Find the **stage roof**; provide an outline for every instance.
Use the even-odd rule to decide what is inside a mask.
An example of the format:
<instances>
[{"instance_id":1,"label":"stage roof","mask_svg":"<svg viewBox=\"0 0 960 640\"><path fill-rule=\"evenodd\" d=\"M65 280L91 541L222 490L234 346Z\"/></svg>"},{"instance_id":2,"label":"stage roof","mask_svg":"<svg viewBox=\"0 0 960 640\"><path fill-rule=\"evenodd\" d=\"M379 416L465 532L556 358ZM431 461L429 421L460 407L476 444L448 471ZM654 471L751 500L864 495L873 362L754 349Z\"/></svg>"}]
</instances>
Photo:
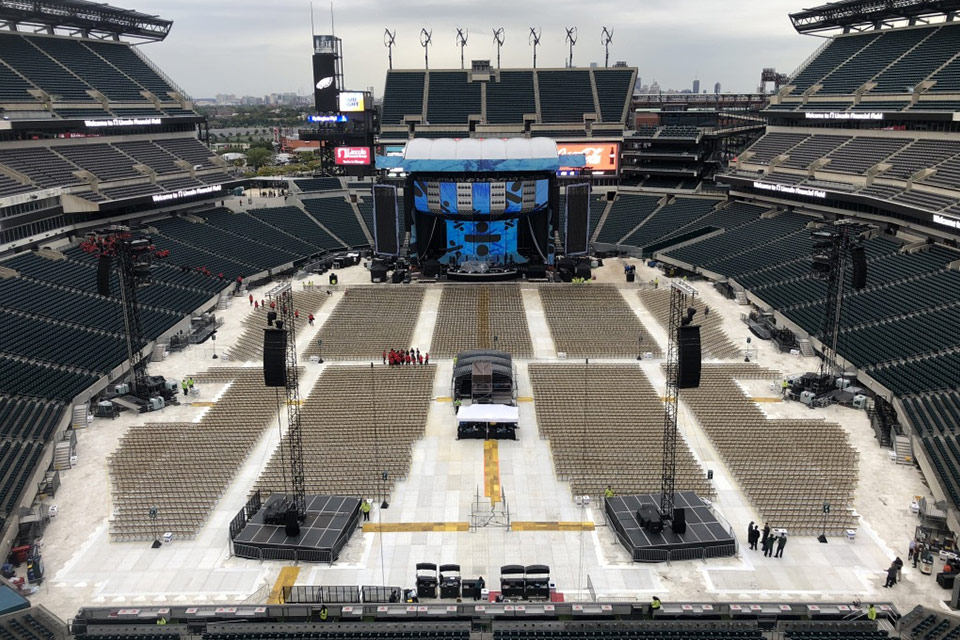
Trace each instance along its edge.
<instances>
[{"instance_id":1,"label":"stage roof","mask_svg":"<svg viewBox=\"0 0 960 640\"><path fill-rule=\"evenodd\" d=\"M891 22L916 19L924 19L953 14L960 10L960 0L845 0L814 7L790 14L790 18L796 30L800 33L813 33L838 29L845 31L858 31L885 25Z\"/></svg>"},{"instance_id":2,"label":"stage roof","mask_svg":"<svg viewBox=\"0 0 960 640\"><path fill-rule=\"evenodd\" d=\"M52 30L61 29L73 34L104 39L125 36L140 40L157 41L165 39L173 25L172 21L162 19L157 16L84 0L0 0L0 26L10 29L23 26L25 35L39 28Z\"/></svg>"},{"instance_id":3,"label":"stage roof","mask_svg":"<svg viewBox=\"0 0 960 640\"><path fill-rule=\"evenodd\" d=\"M408 172L549 171L555 171L561 168L561 159L555 141L549 138L539 138L442 139L414 139L406 144L403 157L377 157L377 169L390 169L401 168ZM562 167L583 167L587 163L584 155L564 155L562 159Z\"/></svg>"}]
</instances>

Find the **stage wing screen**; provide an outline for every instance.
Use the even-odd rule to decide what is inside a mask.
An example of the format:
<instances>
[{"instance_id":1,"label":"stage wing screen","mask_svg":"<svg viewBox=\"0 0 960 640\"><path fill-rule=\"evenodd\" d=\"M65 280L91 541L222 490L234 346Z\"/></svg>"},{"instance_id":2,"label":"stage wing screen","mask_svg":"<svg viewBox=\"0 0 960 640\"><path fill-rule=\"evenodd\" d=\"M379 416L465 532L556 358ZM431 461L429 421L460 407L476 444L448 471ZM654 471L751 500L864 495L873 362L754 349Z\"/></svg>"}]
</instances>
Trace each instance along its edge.
<instances>
[{"instance_id":1,"label":"stage wing screen","mask_svg":"<svg viewBox=\"0 0 960 640\"><path fill-rule=\"evenodd\" d=\"M373 185L375 250L376 254L391 255L399 255L399 213L396 187L392 185Z\"/></svg>"},{"instance_id":2,"label":"stage wing screen","mask_svg":"<svg viewBox=\"0 0 960 640\"><path fill-rule=\"evenodd\" d=\"M566 255L574 255L587 253L589 242L588 232L590 223L590 184L580 184L568 186L566 192L566 226L564 234Z\"/></svg>"}]
</instances>

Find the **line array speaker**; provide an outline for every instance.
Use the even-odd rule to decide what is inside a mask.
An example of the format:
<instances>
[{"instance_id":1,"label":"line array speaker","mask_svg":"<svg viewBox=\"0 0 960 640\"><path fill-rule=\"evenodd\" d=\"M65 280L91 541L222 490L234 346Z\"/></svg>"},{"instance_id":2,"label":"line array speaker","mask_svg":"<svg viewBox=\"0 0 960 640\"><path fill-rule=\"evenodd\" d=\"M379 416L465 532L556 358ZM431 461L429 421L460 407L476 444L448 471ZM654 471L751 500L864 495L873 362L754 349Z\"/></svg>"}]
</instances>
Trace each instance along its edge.
<instances>
[{"instance_id":1,"label":"line array speaker","mask_svg":"<svg viewBox=\"0 0 960 640\"><path fill-rule=\"evenodd\" d=\"M867 265L864 246L857 246L852 249L853 271L853 277L852 282L854 290L861 290L866 286L867 274Z\"/></svg>"},{"instance_id":2,"label":"line array speaker","mask_svg":"<svg viewBox=\"0 0 960 640\"><path fill-rule=\"evenodd\" d=\"M107 297L111 295L110 283L111 265L111 257L102 254L99 258L97 268L97 291L100 296Z\"/></svg>"},{"instance_id":3,"label":"line array speaker","mask_svg":"<svg viewBox=\"0 0 960 640\"><path fill-rule=\"evenodd\" d=\"M286 347L287 335L285 331L277 329L264 329L263 356L263 370L265 387L285 387L287 382L286 369Z\"/></svg>"},{"instance_id":4,"label":"line array speaker","mask_svg":"<svg viewBox=\"0 0 960 640\"><path fill-rule=\"evenodd\" d=\"M677 335L678 353L679 357L678 366L679 381L678 388L682 389L699 387L701 370L701 350L700 327L695 325L678 326Z\"/></svg>"}]
</instances>

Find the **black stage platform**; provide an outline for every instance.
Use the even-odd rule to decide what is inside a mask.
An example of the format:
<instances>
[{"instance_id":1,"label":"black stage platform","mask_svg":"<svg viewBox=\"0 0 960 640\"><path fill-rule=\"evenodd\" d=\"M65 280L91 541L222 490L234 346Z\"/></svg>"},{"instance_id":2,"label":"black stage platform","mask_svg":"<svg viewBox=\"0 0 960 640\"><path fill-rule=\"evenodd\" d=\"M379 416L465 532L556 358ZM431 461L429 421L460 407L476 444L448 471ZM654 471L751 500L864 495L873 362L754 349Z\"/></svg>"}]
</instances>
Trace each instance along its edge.
<instances>
[{"instance_id":1,"label":"black stage platform","mask_svg":"<svg viewBox=\"0 0 960 640\"><path fill-rule=\"evenodd\" d=\"M358 526L360 518L360 499L351 497L318 495L306 495L306 516L300 527L300 536L287 538L283 525L264 524L264 508L260 508L255 514L243 523L232 537L233 554L240 557L264 560L290 560L306 562L334 562ZM276 494L268 499L264 506L277 498ZM245 512L241 511L237 517L241 518Z\"/></svg>"},{"instance_id":2,"label":"black stage platform","mask_svg":"<svg viewBox=\"0 0 960 640\"><path fill-rule=\"evenodd\" d=\"M708 506L693 491L675 493L675 507L685 509L686 533L675 535L668 525L661 533L651 532L641 527L636 513L643 503L659 507L660 493L630 496L621 496L605 499L605 513L614 527L621 543L631 554L635 562L661 562L675 560L695 559L736 555L737 547L736 539L728 525L720 522Z\"/></svg>"}]
</instances>

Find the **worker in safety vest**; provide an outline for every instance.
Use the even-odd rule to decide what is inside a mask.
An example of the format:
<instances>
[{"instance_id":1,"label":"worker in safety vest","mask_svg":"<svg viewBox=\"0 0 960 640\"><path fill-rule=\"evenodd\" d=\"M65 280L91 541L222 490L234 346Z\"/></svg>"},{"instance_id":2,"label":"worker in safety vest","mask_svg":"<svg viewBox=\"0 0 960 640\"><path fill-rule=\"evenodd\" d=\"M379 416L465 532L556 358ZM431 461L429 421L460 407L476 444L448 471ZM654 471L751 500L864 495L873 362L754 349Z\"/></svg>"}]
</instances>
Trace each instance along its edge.
<instances>
[{"instance_id":1,"label":"worker in safety vest","mask_svg":"<svg viewBox=\"0 0 960 640\"><path fill-rule=\"evenodd\" d=\"M166 625L167 623L166 619L162 616L156 620L156 624L159 625Z\"/></svg>"},{"instance_id":2,"label":"worker in safety vest","mask_svg":"<svg viewBox=\"0 0 960 640\"><path fill-rule=\"evenodd\" d=\"M188 383L186 379L181 380L181 385L183 392L184 396L188 396Z\"/></svg>"},{"instance_id":3,"label":"worker in safety vest","mask_svg":"<svg viewBox=\"0 0 960 640\"><path fill-rule=\"evenodd\" d=\"M369 500L363 499L361 503L361 507L360 508L363 515L363 521L369 521L370 517L371 506Z\"/></svg>"},{"instance_id":4,"label":"worker in safety vest","mask_svg":"<svg viewBox=\"0 0 960 640\"><path fill-rule=\"evenodd\" d=\"M615 496L615 493L610 485L608 485L605 490L604 493L604 497L607 498L611 498Z\"/></svg>"},{"instance_id":5,"label":"worker in safety vest","mask_svg":"<svg viewBox=\"0 0 960 640\"><path fill-rule=\"evenodd\" d=\"M650 607L651 618L655 617L656 613L661 607L661 602L658 596L653 596Z\"/></svg>"},{"instance_id":6,"label":"worker in safety vest","mask_svg":"<svg viewBox=\"0 0 960 640\"><path fill-rule=\"evenodd\" d=\"M877 612L874 604L870 604L867 611L867 616L868 620L873 621L877 620Z\"/></svg>"},{"instance_id":7,"label":"worker in safety vest","mask_svg":"<svg viewBox=\"0 0 960 640\"><path fill-rule=\"evenodd\" d=\"M328 610L326 606L322 605L320 609L320 611L319 616L321 621L323 622L327 621L328 617Z\"/></svg>"}]
</instances>

